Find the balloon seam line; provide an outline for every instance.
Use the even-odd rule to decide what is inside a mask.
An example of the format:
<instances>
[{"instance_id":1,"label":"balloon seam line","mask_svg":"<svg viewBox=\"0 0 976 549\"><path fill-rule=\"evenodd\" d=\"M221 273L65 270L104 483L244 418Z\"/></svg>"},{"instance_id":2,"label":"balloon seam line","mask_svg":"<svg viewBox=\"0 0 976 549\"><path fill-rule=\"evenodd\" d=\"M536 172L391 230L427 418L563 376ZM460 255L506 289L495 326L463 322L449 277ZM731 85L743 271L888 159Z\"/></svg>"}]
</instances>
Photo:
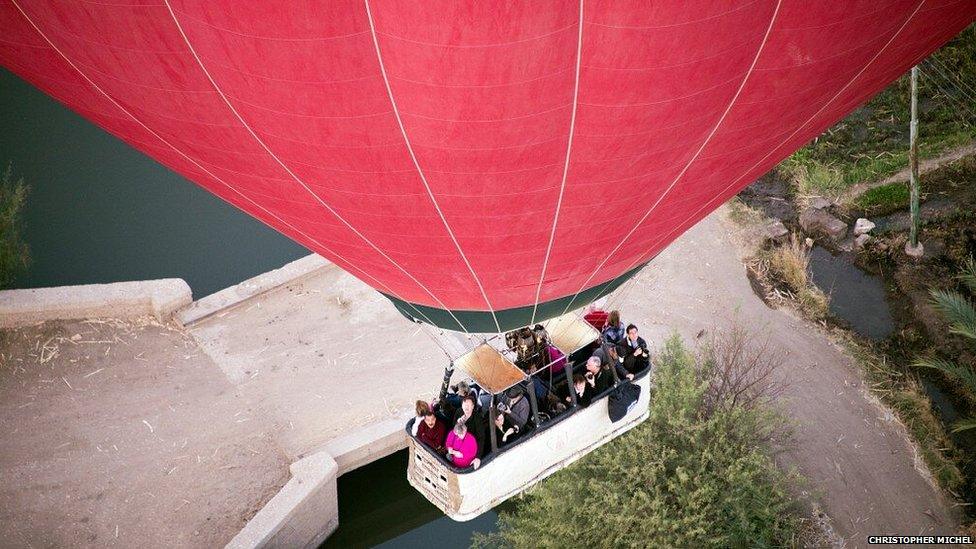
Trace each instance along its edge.
<instances>
[{"instance_id":1,"label":"balloon seam line","mask_svg":"<svg viewBox=\"0 0 976 549\"><path fill-rule=\"evenodd\" d=\"M626 242L651 214L655 211L658 206L672 191L698 158L717 133L740 96L755 69L767 43L783 0L778 0L769 22L762 41L759 46L749 68L729 104L701 145L681 171L654 203L635 225L597 266L585 281L564 310L564 314L572 307L580 293L585 289L587 285L606 263Z\"/></svg>"},{"instance_id":2,"label":"balloon seam line","mask_svg":"<svg viewBox=\"0 0 976 549\"><path fill-rule=\"evenodd\" d=\"M468 259L438 203L420 166L401 118L398 106L395 100L383 60L369 2L369 0L364 0L364 4L377 59L380 70L397 123L403 137L406 148L419 176L436 211L462 259L479 289L495 323L497 331L501 332L500 325L493 307L480 280Z\"/></svg>"},{"instance_id":3,"label":"balloon seam line","mask_svg":"<svg viewBox=\"0 0 976 549\"><path fill-rule=\"evenodd\" d=\"M541 289L547 272L553 246L564 194L570 164L578 105L580 73L584 20L584 0L580 0L579 4L578 29L578 39L576 56L573 101L573 106L570 121L570 125L562 176L550 235L539 280L536 291L530 325L535 323L538 306L541 295Z\"/></svg>"},{"instance_id":4,"label":"balloon seam line","mask_svg":"<svg viewBox=\"0 0 976 549\"><path fill-rule=\"evenodd\" d=\"M319 196L280 159L256 133L232 104L217 83L204 64L193 46L175 13L169 0L163 0L180 34L189 50L206 77L232 113L252 137L286 173L303 188L335 217L395 267L402 272L442 307L448 311L462 329L467 332L463 325L446 306L423 284L398 263L390 257L344 218Z\"/></svg>"}]
</instances>

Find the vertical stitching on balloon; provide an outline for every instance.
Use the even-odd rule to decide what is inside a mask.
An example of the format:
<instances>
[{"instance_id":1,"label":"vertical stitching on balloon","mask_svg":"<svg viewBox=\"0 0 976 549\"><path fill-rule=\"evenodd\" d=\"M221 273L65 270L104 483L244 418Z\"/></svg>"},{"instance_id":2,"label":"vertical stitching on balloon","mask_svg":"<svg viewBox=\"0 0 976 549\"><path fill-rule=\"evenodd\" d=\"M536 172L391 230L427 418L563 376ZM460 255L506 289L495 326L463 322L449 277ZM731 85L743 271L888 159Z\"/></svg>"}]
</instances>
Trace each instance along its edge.
<instances>
[{"instance_id":1,"label":"vertical stitching on balloon","mask_svg":"<svg viewBox=\"0 0 976 549\"><path fill-rule=\"evenodd\" d=\"M580 293L584 290L586 286L606 263L625 243L669 194L702 153L716 133L734 106L754 70L767 43L779 11L782 0L778 0L760 45L749 68L729 104L699 148L681 171L650 208L635 225L598 265L582 285L564 310L564 314L569 310Z\"/></svg>"},{"instance_id":2,"label":"vertical stitching on balloon","mask_svg":"<svg viewBox=\"0 0 976 549\"><path fill-rule=\"evenodd\" d=\"M378 247L346 220L318 195L282 161L277 156L241 116L218 85L204 64L191 43L168 0L164 0L167 8L178 30L189 50L208 79L230 110L253 138L290 176L332 214L371 247L394 266L401 271L450 314L462 329L467 332L466 328L442 302L424 285Z\"/></svg>"},{"instance_id":3,"label":"vertical stitching on balloon","mask_svg":"<svg viewBox=\"0 0 976 549\"><path fill-rule=\"evenodd\" d=\"M10 0L27 21L55 52L91 86L108 100L117 108L153 136L215 180L242 198L270 216L335 256L362 274L388 290L391 294L396 295L386 284L371 275L346 259L341 255L289 223L217 176L204 166L157 133L129 111L100 87L84 72L59 48L50 39L28 15L15 0ZM273 229L277 229L258 217L258 220ZM413 307L422 317L427 318L420 310Z\"/></svg>"},{"instance_id":4,"label":"vertical stitching on balloon","mask_svg":"<svg viewBox=\"0 0 976 549\"><path fill-rule=\"evenodd\" d=\"M740 176L727 186L712 199L686 218L653 244L651 248L664 241L673 234L685 223L709 207L726 192L735 186L754 169L760 165L776 151L788 142L807 125L823 112L828 106L847 90L883 53L895 40L898 36L907 26L926 2L922 0L901 26L892 36L887 43L883 46L878 51L847 84L830 99L824 103L818 111L807 120L798 126L796 130L778 145L770 149L769 153L750 167ZM626 269L628 270L640 263L643 256L641 256Z\"/></svg>"},{"instance_id":5,"label":"vertical stitching on balloon","mask_svg":"<svg viewBox=\"0 0 976 549\"><path fill-rule=\"evenodd\" d=\"M550 236L535 297L532 315L530 324L535 324L537 309L541 294L541 290L547 271L553 245L566 184L569 168L577 113L580 75L580 68L584 19L584 0L580 0L579 4L578 35L573 101L573 107L572 111L563 172Z\"/></svg>"},{"instance_id":6,"label":"vertical stitching on balloon","mask_svg":"<svg viewBox=\"0 0 976 549\"><path fill-rule=\"evenodd\" d=\"M380 70L393 110L395 117L404 140L407 150L432 203L450 237L478 287L492 316L497 330L501 332L500 326L497 317L488 297L477 275L462 249L456 237L444 215L429 185L425 175L419 164L402 121L385 68L368 0L364 0L365 8Z\"/></svg>"}]
</instances>

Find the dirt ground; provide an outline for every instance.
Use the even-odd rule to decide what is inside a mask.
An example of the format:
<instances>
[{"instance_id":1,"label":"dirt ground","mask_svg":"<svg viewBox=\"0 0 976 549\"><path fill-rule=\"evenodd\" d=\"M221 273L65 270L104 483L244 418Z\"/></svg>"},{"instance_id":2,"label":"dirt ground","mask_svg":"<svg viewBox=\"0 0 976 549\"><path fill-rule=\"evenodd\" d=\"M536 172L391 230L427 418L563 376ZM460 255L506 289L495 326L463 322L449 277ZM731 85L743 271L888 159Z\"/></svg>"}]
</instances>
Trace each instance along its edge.
<instances>
[{"instance_id":1,"label":"dirt ground","mask_svg":"<svg viewBox=\"0 0 976 549\"><path fill-rule=\"evenodd\" d=\"M436 345L378 294L337 269L326 269L310 278L259 297L190 327L189 333L153 323L88 322L52 323L6 333L0 345L0 433L5 448L0 456L0 537L5 545L38 547L76 545L220 546L288 479L287 464L331 439L377 421L407 414L416 398L430 398L438 385L446 359ZM915 467L916 459L902 427L869 398L851 361L818 328L786 312L767 308L750 288L733 231L718 212L688 231L615 296L626 321L638 323L649 342L657 346L675 329L692 342L701 331L721 328L736 316L769 336L772 343L790 354L781 374L791 383L780 404L795 423L795 444L780 457L810 480L805 492L832 518L834 530L852 546L864 546L867 534L954 532L958 525L950 504Z\"/></svg>"},{"instance_id":2,"label":"dirt ground","mask_svg":"<svg viewBox=\"0 0 976 549\"><path fill-rule=\"evenodd\" d=\"M79 546L212 547L225 545L288 479L288 462L273 442L267 422L247 407L220 371L188 336L178 330L149 321L111 321L56 322L0 333L0 436L3 446L0 461L0 545L7 547L75 547Z\"/></svg>"},{"instance_id":3,"label":"dirt ground","mask_svg":"<svg viewBox=\"0 0 976 549\"><path fill-rule=\"evenodd\" d=\"M787 359L779 373L788 385L778 404L793 422L794 444L779 457L784 466L795 467L809 482L804 491L830 516L833 528L849 547L865 546L867 535L888 534L956 533L959 519L951 503L919 469L921 465L902 425L870 396L849 357L827 338L825 331L785 310L770 309L752 291L741 259L750 244L739 240L739 231L723 218L723 208L694 227L652 262L616 299L626 322L638 323L646 339L659 343L675 329L688 341L694 341L700 332L720 329L737 319L786 353Z\"/></svg>"}]
</instances>

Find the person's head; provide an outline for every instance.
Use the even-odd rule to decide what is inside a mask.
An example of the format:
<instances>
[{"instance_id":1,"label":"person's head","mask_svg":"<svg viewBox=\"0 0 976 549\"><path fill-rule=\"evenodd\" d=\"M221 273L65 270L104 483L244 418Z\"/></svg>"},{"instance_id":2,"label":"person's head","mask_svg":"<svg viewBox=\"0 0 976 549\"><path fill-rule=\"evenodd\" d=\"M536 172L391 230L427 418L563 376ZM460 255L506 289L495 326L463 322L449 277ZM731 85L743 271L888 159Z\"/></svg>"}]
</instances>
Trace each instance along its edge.
<instances>
[{"instance_id":1,"label":"person's head","mask_svg":"<svg viewBox=\"0 0 976 549\"><path fill-rule=\"evenodd\" d=\"M585 377L580 374L575 374L573 377L573 383L574 387L577 392L581 392L585 388L586 382Z\"/></svg>"},{"instance_id":2,"label":"person's head","mask_svg":"<svg viewBox=\"0 0 976 549\"><path fill-rule=\"evenodd\" d=\"M523 392L520 386L514 386L505 391L511 403L517 402L523 396Z\"/></svg>"},{"instance_id":3,"label":"person's head","mask_svg":"<svg viewBox=\"0 0 976 549\"><path fill-rule=\"evenodd\" d=\"M500 428L502 428L504 424L504 414L499 412L498 414L497 412L494 421L496 426Z\"/></svg>"},{"instance_id":4,"label":"person's head","mask_svg":"<svg viewBox=\"0 0 976 549\"><path fill-rule=\"evenodd\" d=\"M417 417L422 417L426 415L426 413L430 411L430 408L428 403L422 400L417 400L415 405L416 413Z\"/></svg>"},{"instance_id":5,"label":"person's head","mask_svg":"<svg viewBox=\"0 0 976 549\"><path fill-rule=\"evenodd\" d=\"M587 361L586 365L586 369L588 373L596 374L600 371L602 363L601 359L597 356L591 356Z\"/></svg>"},{"instance_id":6,"label":"person's head","mask_svg":"<svg viewBox=\"0 0 976 549\"><path fill-rule=\"evenodd\" d=\"M609 313L608 322L609 325L615 328L620 325L620 314L618 310L614 310Z\"/></svg>"},{"instance_id":7,"label":"person's head","mask_svg":"<svg viewBox=\"0 0 976 549\"><path fill-rule=\"evenodd\" d=\"M423 413L423 421L429 428L433 428L436 422L436 417L432 411L428 409L424 415Z\"/></svg>"},{"instance_id":8,"label":"person's head","mask_svg":"<svg viewBox=\"0 0 976 549\"><path fill-rule=\"evenodd\" d=\"M456 423L454 427L454 432L457 437L463 439L467 432L467 428L465 423L463 419L459 419Z\"/></svg>"},{"instance_id":9,"label":"person's head","mask_svg":"<svg viewBox=\"0 0 976 549\"><path fill-rule=\"evenodd\" d=\"M465 416L471 416L476 406L476 402L473 394L469 394L471 393L465 395L461 402L461 406Z\"/></svg>"},{"instance_id":10,"label":"person's head","mask_svg":"<svg viewBox=\"0 0 976 549\"><path fill-rule=\"evenodd\" d=\"M638 330L637 326L633 324L629 324L626 329L627 336L631 341L635 341L638 336Z\"/></svg>"},{"instance_id":11,"label":"person's head","mask_svg":"<svg viewBox=\"0 0 976 549\"><path fill-rule=\"evenodd\" d=\"M466 381L461 381L456 385L457 394L463 397L467 395L470 391L470 387Z\"/></svg>"}]
</instances>

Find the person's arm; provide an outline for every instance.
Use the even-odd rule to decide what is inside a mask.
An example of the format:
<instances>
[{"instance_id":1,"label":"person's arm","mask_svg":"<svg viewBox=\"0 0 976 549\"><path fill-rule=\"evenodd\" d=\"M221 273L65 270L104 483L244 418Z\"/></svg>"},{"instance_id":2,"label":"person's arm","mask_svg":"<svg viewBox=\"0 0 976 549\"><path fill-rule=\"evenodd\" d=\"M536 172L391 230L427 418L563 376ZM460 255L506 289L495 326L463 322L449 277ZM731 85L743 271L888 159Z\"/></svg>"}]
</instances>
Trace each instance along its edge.
<instances>
[{"instance_id":1,"label":"person's arm","mask_svg":"<svg viewBox=\"0 0 976 549\"><path fill-rule=\"evenodd\" d=\"M420 424L423 420L424 419L420 416L416 416L414 420L411 431L412 431L412 436L417 437Z\"/></svg>"}]
</instances>

